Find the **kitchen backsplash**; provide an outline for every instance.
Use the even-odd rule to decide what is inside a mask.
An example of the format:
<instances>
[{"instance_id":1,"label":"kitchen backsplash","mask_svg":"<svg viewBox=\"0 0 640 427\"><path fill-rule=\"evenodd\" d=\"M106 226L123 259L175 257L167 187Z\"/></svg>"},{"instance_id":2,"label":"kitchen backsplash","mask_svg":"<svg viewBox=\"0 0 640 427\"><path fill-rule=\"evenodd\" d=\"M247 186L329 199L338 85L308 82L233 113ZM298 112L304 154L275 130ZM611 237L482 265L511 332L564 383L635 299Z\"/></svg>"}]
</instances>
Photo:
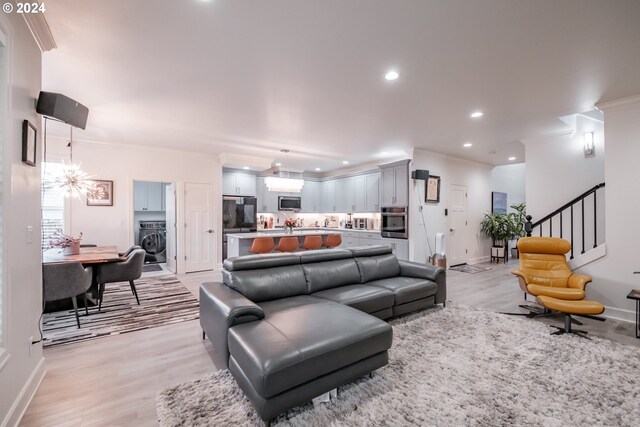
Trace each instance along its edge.
<instances>
[{"instance_id":1,"label":"kitchen backsplash","mask_svg":"<svg viewBox=\"0 0 640 427\"><path fill-rule=\"evenodd\" d=\"M340 226L341 222L349 220L349 214L307 214L284 211L277 214L267 213L258 213L258 223L260 224L261 217L263 222L269 224L271 218L272 220L273 227L282 227L284 223L285 219L290 219L299 220L302 227L311 227L316 226L323 227L325 222L327 219L336 226ZM376 219L378 224L381 216L377 213L364 213L351 215L351 219L360 218L369 218Z\"/></svg>"}]
</instances>

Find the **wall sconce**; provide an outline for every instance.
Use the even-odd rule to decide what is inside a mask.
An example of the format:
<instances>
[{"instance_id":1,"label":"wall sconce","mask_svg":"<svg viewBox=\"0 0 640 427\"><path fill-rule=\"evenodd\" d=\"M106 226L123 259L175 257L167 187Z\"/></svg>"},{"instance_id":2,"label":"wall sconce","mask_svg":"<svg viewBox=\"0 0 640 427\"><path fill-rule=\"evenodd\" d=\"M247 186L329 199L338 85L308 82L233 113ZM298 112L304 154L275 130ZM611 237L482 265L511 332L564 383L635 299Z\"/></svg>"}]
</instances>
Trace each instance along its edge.
<instances>
[{"instance_id":1,"label":"wall sconce","mask_svg":"<svg viewBox=\"0 0 640 427\"><path fill-rule=\"evenodd\" d=\"M596 156L595 155L594 136L593 132L586 132L588 133L584 133L584 152L585 158L592 157Z\"/></svg>"}]
</instances>

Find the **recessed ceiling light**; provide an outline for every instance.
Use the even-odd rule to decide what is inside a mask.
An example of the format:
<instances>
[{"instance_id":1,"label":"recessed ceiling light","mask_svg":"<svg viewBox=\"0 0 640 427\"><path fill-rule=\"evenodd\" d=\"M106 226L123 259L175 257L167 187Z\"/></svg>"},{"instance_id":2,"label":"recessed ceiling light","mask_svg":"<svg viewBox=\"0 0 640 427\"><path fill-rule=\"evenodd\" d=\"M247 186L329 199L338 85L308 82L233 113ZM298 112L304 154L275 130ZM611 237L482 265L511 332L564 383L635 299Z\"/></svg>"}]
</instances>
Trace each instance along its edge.
<instances>
[{"instance_id":1,"label":"recessed ceiling light","mask_svg":"<svg viewBox=\"0 0 640 427\"><path fill-rule=\"evenodd\" d=\"M385 74L385 79L391 81L398 79L399 75L399 74L397 71L393 70L389 71Z\"/></svg>"},{"instance_id":2,"label":"recessed ceiling light","mask_svg":"<svg viewBox=\"0 0 640 427\"><path fill-rule=\"evenodd\" d=\"M475 111L477 112L473 112L470 116L472 118L478 118L483 116L483 113L480 111Z\"/></svg>"},{"instance_id":3,"label":"recessed ceiling light","mask_svg":"<svg viewBox=\"0 0 640 427\"><path fill-rule=\"evenodd\" d=\"M247 166L244 166L243 168L244 170L248 170L251 168Z\"/></svg>"},{"instance_id":4,"label":"recessed ceiling light","mask_svg":"<svg viewBox=\"0 0 640 427\"><path fill-rule=\"evenodd\" d=\"M349 163L349 161L346 161L346 160L341 163L344 165L348 165Z\"/></svg>"},{"instance_id":5,"label":"recessed ceiling light","mask_svg":"<svg viewBox=\"0 0 640 427\"><path fill-rule=\"evenodd\" d=\"M388 154L388 152L384 151L379 154L382 156L387 156Z\"/></svg>"},{"instance_id":6,"label":"recessed ceiling light","mask_svg":"<svg viewBox=\"0 0 640 427\"><path fill-rule=\"evenodd\" d=\"M282 166L282 163L278 162L279 163L275 163L275 166Z\"/></svg>"},{"instance_id":7,"label":"recessed ceiling light","mask_svg":"<svg viewBox=\"0 0 640 427\"><path fill-rule=\"evenodd\" d=\"M465 143L464 142L463 147L467 148L472 147L473 144L468 142L469 143Z\"/></svg>"},{"instance_id":8,"label":"recessed ceiling light","mask_svg":"<svg viewBox=\"0 0 640 427\"><path fill-rule=\"evenodd\" d=\"M509 161L513 161L516 160L516 157L512 157L514 156L508 158Z\"/></svg>"},{"instance_id":9,"label":"recessed ceiling light","mask_svg":"<svg viewBox=\"0 0 640 427\"><path fill-rule=\"evenodd\" d=\"M321 171L321 168L315 168L315 171Z\"/></svg>"}]
</instances>

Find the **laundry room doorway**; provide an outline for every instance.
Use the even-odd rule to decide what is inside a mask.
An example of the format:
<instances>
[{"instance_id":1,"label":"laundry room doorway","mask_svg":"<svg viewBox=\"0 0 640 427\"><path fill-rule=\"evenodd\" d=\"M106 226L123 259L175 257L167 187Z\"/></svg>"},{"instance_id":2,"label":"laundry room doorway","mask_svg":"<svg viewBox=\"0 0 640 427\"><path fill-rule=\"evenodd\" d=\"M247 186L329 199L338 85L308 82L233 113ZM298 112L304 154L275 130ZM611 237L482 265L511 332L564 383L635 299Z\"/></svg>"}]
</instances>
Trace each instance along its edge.
<instances>
[{"instance_id":1,"label":"laundry room doorway","mask_svg":"<svg viewBox=\"0 0 640 427\"><path fill-rule=\"evenodd\" d=\"M134 191L134 208L133 217L134 243L146 251L144 271L148 272L166 270L176 272L176 237L175 227L176 221L175 184L166 182L135 180L133 185Z\"/></svg>"}]
</instances>

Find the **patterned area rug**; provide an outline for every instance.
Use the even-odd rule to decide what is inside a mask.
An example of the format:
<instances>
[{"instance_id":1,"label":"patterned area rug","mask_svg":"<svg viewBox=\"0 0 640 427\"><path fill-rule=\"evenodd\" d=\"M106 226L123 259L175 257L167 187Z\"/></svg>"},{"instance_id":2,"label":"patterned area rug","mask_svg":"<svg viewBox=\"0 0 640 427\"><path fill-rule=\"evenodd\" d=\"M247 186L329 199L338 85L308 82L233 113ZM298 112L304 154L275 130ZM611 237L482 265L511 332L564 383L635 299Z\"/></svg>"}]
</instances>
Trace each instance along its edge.
<instances>
[{"instance_id":1,"label":"patterned area rug","mask_svg":"<svg viewBox=\"0 0 640 427\"><path fill-rule=\"evenodd\" d=\"M135 281L140 302L138 306L128 282L110 283L106 285L101 312L97 312L97 307L89 307L89 316L85 315L84 308L79 309L81 329L77 328L74 310L43 314L43 323L44 347L73 343L113 335L121 334L195 319L199 318L199 303L190 291L173 275L166 275L139 279Z\"/></svg>"},{"instance_id":2,"label":"patterned area rug","mask_svg":"<svg viewBox=\"0 0 640 427\"><path fill-rule=\"evenodd\" d=\"M456 266L450 267L450 270L458 271L471 274L474 274L482 272L491 270L491 268L489 267L483 267L472 265L463 264L463 265Z\"/></svg>"},{"instance_id":3,"label":"patterned area rug","mask_svg":"<svg viewBox=\"0 0 640 427\"><path fill-rule=\"evenodd\" d=\"M365 377L339 388L335 403L298 407L280 416L274 423L279 426L481 426L637 426L640 419L640 354L636 348L597 338L591 341L571 335L550 336L551 328L537 321L460 307L446 307L392 321L394 338L389 364L377 371L372 378ZM256 426L259 422L257 415L228 370L221 370L200 379L165 389L157 397L157 413L161 426Z\"/></svg>"}]
</instances>

